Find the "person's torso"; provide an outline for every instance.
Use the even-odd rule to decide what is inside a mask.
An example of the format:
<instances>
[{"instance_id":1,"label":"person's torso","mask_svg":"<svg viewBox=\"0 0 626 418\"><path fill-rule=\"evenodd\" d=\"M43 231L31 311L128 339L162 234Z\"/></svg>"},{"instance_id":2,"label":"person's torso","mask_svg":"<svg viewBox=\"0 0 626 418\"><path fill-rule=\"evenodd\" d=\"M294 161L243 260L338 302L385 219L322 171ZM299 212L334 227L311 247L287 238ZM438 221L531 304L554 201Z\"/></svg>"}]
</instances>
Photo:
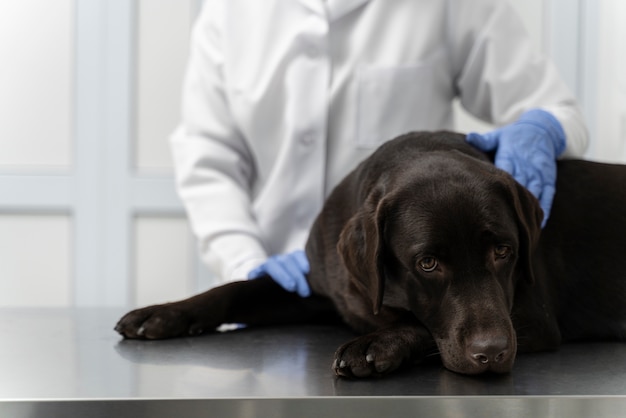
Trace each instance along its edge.
<instances>
[{"instance_id":1,"label":"person's torso","mask_svg":"<svg viewBox=\"0 0 626 418\"><path fill-rule=\"evenodd\" d=\"M257 179L254 208L262 228L270 234L289 234L289 228L307 230L333 187L352 169L381 143L406 132L417 130L449 129L453 125L451 102L455 95L452 69L446 41L446 2L439 0L269 0L265 1L229 0L225 5L222 40L227 100L237 127L244 136L255 159Z\"/></svg>"}]
</instances>

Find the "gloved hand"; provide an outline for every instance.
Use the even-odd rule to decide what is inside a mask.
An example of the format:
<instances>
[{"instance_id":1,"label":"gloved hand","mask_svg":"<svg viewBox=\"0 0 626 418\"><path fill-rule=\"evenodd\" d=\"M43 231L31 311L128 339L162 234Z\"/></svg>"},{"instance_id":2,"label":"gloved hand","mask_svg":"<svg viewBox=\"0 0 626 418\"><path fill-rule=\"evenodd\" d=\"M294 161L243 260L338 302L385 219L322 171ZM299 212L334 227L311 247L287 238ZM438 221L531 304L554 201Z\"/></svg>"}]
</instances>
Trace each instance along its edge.
<instances>
[{"instance_id":1,"label":"gloved hand","mask_svg":"<svg viewBox=\"0 0 626 418\"><path fill-rule=\"evenodd\" d=\"M310 266L308 260L304 251L299 250L287 254L275 255L270 257L262 264L248 273L248 279L253 279L258 278L264 275L269 275L272 279L286 290L292 292L296 291L300 297L309 297L311 293L305 276L310 270Z\"/></svg>"},{"instance_id":2,"label":"gloved hand","mask_svg":"<svg viewBox=\"0 0 626 418\"><path fill-rule=\"evenodd\" d=\"M514 123L484 134L472 133L468 134L466 140L475 147L486 152L496 150L495 159L495 166L511 174L519 183L527 188L539 201L544 213L542 227L544 227L549 216L555 192L557 170L556 169L556 159L564 152L566 145L565 135L561 125L555 117L548 112L538 109L533 109L526 112Z\"/></svg>"}]
</instances>

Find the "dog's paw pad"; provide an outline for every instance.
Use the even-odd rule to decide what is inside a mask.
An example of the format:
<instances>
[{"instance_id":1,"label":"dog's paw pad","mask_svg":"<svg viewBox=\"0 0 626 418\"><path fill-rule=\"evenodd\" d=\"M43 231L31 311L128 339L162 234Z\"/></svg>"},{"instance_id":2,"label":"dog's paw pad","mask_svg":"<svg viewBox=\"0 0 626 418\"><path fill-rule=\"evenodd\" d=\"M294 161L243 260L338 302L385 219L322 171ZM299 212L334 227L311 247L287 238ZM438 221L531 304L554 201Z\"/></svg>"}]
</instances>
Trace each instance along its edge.
<instances>
[{"instance_id":1,"label":"dog's paw pad","mask_svg":"<svg viewBox=\"0 0 626 418\"><path fill-rule=\"evenodd\" d=\"M408 359L410 355L410 351L404 342L394 338L395 334L392 332L381 332L367 335L358 338L345 344L339 348L335 354L335 359L333 363L333 369L338 376L359 378L372 376L379 377L389 373L401 366L404 361Z\"/></svg>"},{"instance_id":2,"label":"dog's paw pad","mask_svg":"<svg viewBox=\"0 0 626 418\"><path fill-rule=\"evenodd\" d=\"M170 305L156 305L145 308L134 310L123 316L117 324L115 330L125 338L136 339L159 339L175 337L183 335L189 328L189 318L184 312L174 308Z\"/></svg>"},{"instance_id":3,"label":"dog's paw pad","mask_svg":"<svg viewBox=\"0 0 626 418\"><path fill-rule=\"evenodd\" d=\"M197 325L193 325L189 327L188 334L191 336L195 336L200 335L204 333L204 330L201 326Z\"/></svg>"},{"instance_id":4,"label":"dog's paw pad","mask_svg":"<svg viewBox=\"0 0 626 418\"><path fill-rule=\"evenodd\" d=\"M336 375L346 377L352 377L361 378L370 376L376 372L374 365L374 355L365 353L366 346L364 347L357 341L346 344L339 349L335 355L335 359L333 363L333 369Z\"/></svg>"}]
</instances>

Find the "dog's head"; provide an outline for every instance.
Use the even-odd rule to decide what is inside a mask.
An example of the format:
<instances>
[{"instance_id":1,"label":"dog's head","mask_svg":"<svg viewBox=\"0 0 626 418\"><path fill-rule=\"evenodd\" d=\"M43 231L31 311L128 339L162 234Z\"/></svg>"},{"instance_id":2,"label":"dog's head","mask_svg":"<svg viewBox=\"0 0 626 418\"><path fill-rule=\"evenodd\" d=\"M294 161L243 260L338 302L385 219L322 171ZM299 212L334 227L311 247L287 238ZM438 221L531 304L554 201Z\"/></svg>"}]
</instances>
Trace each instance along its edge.
<instances>
[{"instance_id":1,"label":"dog's head","mask_svg":"<svg viewBox=\"0 0 626 418\"><path fill-rule=\"evenodd\" d=\"M360 209L348 222L341 233L338 249L354 284L370 299L375 313L385 306L410 310L430 332L437 343L444 365L451 370L471 374L487 371L510 372L516 353L516 337L510 317L516 284L520 280L534 281L531 263L532 252L539 235L542 212L535 198L511 177L488 163L455 151L429 153L399 176L387 178L383 176L374 185Z\"/></svg>"}]
</instances>

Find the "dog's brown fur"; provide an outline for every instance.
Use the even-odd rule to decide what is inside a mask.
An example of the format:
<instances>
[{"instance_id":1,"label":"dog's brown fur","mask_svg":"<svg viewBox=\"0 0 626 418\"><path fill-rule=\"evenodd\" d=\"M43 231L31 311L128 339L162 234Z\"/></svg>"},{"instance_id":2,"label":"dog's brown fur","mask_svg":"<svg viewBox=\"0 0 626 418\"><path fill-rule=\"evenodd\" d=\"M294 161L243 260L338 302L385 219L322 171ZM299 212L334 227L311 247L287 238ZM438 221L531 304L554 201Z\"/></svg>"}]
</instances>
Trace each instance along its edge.
<instances>
[{"instance_id":1,"label":"dog's brown fur","mask_svg":"<svg viewBox=\"0 0 626 418\"><path fill-rule=\"evenodd\" d=\"M229 284L179 302L134 310L122 318L115 329L127 338L168 338L212 331L222 323L239 322L250 325L335 320L337 316L362 335L338 348L332 367L338 375L356 377L387 374L404 364L417 362L437 351L447 369L469 374L510 371L517 352L556 349L562 340L625 338L626 327L626 167L573 160L559 162L557 193L546 229L540 230L542 214L535 198L507 174L495 168L488 157L465 143L463 135L446 132L406 134L385 144L344 179L331 194L311 231L306 250L312 268L308 278L314 296L302 299L283 290L268 277Z\"/></svg>"}]
</instances>

